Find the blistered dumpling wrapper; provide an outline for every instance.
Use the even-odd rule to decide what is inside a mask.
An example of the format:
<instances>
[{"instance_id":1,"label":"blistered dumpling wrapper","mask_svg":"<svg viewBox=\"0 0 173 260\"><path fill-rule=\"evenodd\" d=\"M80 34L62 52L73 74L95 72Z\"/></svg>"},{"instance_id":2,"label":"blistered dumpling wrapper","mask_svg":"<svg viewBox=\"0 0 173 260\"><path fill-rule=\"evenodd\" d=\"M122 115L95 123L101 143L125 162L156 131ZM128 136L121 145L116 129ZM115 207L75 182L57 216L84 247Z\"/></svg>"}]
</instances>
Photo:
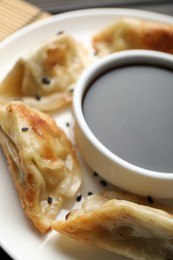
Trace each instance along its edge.
<instances>
[{"instance_id":1,"label":"blistered dumpling wrapper","mask_svg":"<svg viewBox=\"0 0 173 260\"><path fill-rule=\"evenodd\" d=\"M92 44L98 56L104 56L116 52L126 50L140 49L151 50L159 51L168 53L173 54L173 24L164 23L153 21L128 17L123 17L118 19L114 22L95 33L92 38Z\"/></svg>"},{"instance_id":2,"label":"blistered dumpling wrapper","mask_svg":"<svg viewBox=\"0 0 173 260\"><path fill-rule=\"evenodd\" d=\"M29 51L25 56L20 58L2 81L0 85L0 104L10 100L22 100L27 104L40 110L49 112L56 111L70 104L72 100L72 93L76 82L81 74L91 61L90 61L88 53L84 46L67 33L63 33L53 37L47 41L36 46Z\"/></svg>"},{"instance_id":3,"label":"blistered dumpling wrapper","mask_svg":"<svg viewBox=\"0 0 173 260\"><path fill-rule=\"evenodd\" d=\"M146 198L123 192L108 191L103 193L90 196L84 201L81 209L72 210L66 217L66 220L62 221L53 221L52 228L58 232L75 239L101 248L136 260L151 260L155 259L160 260L172 259L173 255L173 209L159 203L153 201L151 197Z\"/></svg>"},{"instance_id":4,"label":"blistered dumpling wrapper","mask_svg":"<svg viewBox=\"0 0 173 260\"><path fill-rule=\"evenodd\" d=\"M58 127L52 118L48 115L35 109L33 109L21 102L12 102L6 105L0 105L0 143L5 154L15 187L16 187L22 206L27 216L33 223L38 230L43 233L49 230L52 222L56 217L59 211L63 206L63 202L69 198L73 198L77 192L81 184L82 178L81 169L74 149L72 145L61 128Z\"/></svg>"}]
</instances>

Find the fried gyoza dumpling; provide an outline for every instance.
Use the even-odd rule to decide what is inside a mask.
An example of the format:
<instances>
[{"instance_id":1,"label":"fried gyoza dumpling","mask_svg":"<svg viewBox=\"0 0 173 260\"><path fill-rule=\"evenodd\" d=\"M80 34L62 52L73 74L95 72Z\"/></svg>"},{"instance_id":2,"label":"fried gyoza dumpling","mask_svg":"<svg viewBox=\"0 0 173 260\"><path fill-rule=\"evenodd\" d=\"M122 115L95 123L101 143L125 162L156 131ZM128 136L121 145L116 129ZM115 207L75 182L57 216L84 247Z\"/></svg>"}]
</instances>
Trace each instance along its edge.
<instances>
[{"instance_id":1,"label":"fried gyoza dumpling","mask_svg":"<svg viewBox=\"0 0 173 260\"><path fill-rule=\"evenodd\" d=\"M32 221L36 228L43 233L50 229L50 225L57 215L65 199L74 197L81 183L81 170L72 145L64 133L56 124L50 116L29 107L21 102L12 102L8 104L0 106L0 142L7 159L10 171L12 175L15 186L19 194L21 202L26 214Z\"/></svg>"},{"instance_id":2,"label":"fried gyoza dumpling","mask_svg":"<svg viewBox=\"0 0 173 260\"><path fill-rule=\"evenodd\" d=\"M132 18L121 18L116 21L108 26L104 28L93 36L92 43L94 48L99 56L103 56L111 53L124 50L137 49L142 49L155 50L169 53L173 54L173 25L143 20Z\"/></svg>"},{"instance_id":3,"label":"fried gyoza dumpling","mask_svg":"<svg viewBox=\"0 0 173 260\"><path fill-rule=\"evenodd\" d=\"M168 259L172 259L173 255L173 220L172 216L173 210L166 206L160 204L153 201L151 197L149 199L130 194L126 193L108 191L104 193L90 196L83 204L82 209L71 211L67 216L65 221L53 221L52 228L61 233L86 243L97 246L106 250L114 252L128 257L132 259L141 260L151 260L155 259L159 260Z\"/></svg>"},{"instance_id":4,"label":"fried gyoza dumpling","mask_svg":"<svg viewBox=\"0 0 173 260\"><path fill-rule=\"evenodd\" d=\"M7 98L19 99L30 105L43 111L53 111L65 106L71 102L72 97L71 88L87 65L88 60L87 57L87 53L83 46L66 33L63 33L58 35L41 45L37 46L24 58L19 59L0 85L1 104Z\"/></svg>"}]
</instances>

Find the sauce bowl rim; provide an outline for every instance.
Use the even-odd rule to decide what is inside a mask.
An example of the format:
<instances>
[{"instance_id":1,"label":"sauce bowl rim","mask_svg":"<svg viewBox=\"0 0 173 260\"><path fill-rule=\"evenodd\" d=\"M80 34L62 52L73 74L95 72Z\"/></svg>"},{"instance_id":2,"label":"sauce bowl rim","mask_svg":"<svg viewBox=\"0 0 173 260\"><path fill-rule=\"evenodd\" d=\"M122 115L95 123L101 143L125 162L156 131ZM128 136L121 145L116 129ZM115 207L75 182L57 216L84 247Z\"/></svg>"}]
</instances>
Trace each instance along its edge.
<instances>
[{"instance_id":1,"label":"sauce bowl rim","mask_svg":"<svg viewBox=\"0 0 173 260\"><path fill-rule=\"evenodd\" d=\"M128 170L137 174L154 178L165 179L173 179L173 173L169 173L165 172L155 171L143 168L130 163L116 155L103 145L97 138L89 127L85 119L83 112L82 105L82 101L86 90L92 81L96 78L102 73L110 69L115 68L119 66L126 65L130 65L138 63L160 66L161 67L165 67L173 70L173 55L156 51L146 50L126 50L120 52L111 54L96 61L86 69L80 77L78 81L74 90L73 99L73 109L74 113L78 126L85 136L98 151L108 158L113 162Z\"/></svg>"}]
</instances>

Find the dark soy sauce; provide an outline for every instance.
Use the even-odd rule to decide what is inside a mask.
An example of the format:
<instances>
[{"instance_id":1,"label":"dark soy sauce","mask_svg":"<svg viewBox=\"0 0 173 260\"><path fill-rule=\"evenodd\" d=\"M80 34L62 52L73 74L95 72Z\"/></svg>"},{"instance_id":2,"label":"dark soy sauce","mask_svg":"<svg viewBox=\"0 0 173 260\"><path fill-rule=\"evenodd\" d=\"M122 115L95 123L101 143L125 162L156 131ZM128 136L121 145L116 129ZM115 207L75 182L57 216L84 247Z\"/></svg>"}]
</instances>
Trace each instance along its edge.
<instances>
[{"instance_id":1,"label":"dark soy sauce","mask_svg":"<svg viewBox=\"0 0 173 260\"><path fill-rule=\"evenodd\" d=\"M103 145L116 155L130 163L143 168L156 171L173 173L173 75L171 70L164 68L145 65L132 65L130 66L118 67L103 74L99 77L90 85L85 94L83 101L83 110L85 119L92 132Z\"/></svg>"}]
</instances>

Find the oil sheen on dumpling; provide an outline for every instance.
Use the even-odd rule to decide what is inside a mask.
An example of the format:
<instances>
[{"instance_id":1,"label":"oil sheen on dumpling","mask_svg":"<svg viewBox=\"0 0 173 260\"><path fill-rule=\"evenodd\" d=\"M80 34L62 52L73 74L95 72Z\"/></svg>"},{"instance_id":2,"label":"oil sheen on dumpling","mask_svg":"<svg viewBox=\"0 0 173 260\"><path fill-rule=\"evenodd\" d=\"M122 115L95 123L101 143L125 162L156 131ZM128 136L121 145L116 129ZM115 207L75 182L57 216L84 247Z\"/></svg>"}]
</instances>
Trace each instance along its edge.
<instances>
[{"instance_id":1,"label":"oil sheen on dumpling","mask_svg":"<svg viewBox=\"0 0 173 260\"><path fill-rule=\"evenodd\" d=\"M50 116L29 107L21 102L12 102L8 104L0 106L0 142L7 159L10 171L12 175L14 183L19 195L21 203L28 218L30 218L37 229L43 233L50 229L51 224L60 210L65 199L74 197L81 184L81 169L73 147L62 130L58 127Z\"/></svg>"},{"instance_id":2,"label":"oil sheen on dumpling","mask_svg":"<svg viewBox=\"0 0 173 260\"><path fill-rule=\"evenodd\" d=\"M92 41L93 46L98 56L103 56L114 52L133 49L144 49L160 51L173 54L173 25L169 24L151 21L138 19L136 18L125 17L118 19L113 23L107 26L99 31L93 36Z\"/></svg>"},{"instance_id":3,"label":"oil sheen on dumpling","mask_svg":"<svg viewBox=\"0 0 173 260\"><path fill-rule=\"evenodd\" d=\"M57 110L69 104L72 98L72 91L71 91L80 75L86 67L88 65L87 52L82 44L78 43L73 37L66 33L61 33L48 40L40 45L38 45L25 55L25 57L19 59L1 83L0 86L0 102L2 103L7 99L19 99L30 105L43 111L52 111Z\"/></svg>"},{"instance_id":4,"label":"oil sheen on dumpling","mask_svg":"<svg viewBox=\"0 0 173 260\"><path fill-rule=\"evenodd\" d=\"M173 219L172 217L173 209L159 203L153 201L151 197L146 198L127 193L108 191L103 193L90 196L83 202L82 209L73 210L66 216L66 220L62 221L54 221L52 225L53 229L63 234L85 243L97 246L111 252L117 253L136 260L151 260L155 259L160 260L172 259L173 253Z\"/></svg>"}]
</instances>

